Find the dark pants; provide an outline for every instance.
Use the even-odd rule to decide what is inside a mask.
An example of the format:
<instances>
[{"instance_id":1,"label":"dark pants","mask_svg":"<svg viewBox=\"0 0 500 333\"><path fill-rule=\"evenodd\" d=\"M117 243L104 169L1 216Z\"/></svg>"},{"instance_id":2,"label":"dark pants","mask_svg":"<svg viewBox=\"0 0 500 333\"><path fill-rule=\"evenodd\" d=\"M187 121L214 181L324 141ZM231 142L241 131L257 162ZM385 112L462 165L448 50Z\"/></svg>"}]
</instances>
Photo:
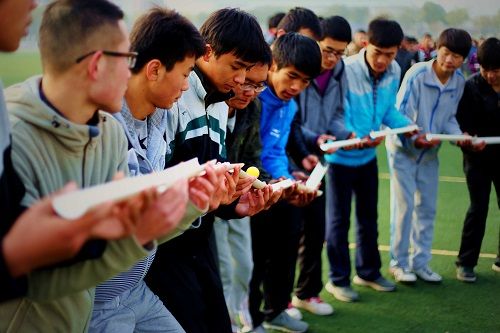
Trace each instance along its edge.
<instances>
[{"instance_id":1,"label":"dark pants","mask_svg":"<svg viewBox=\"0 0 500 333\"><path fill-rule=\"evenodd\" d=\"M470 197L470 205L465 218L462 234L460 249L458 257L457 265L469 267L475 267L477 264L482 242L484 236L492 183L494 184L497 197L497 203L500 209L500 202L499 198L500 190L500 163L467 156L464 156L463 165Z\"/></svg>"},{"instance_id":2,"label":"dark pants","mask_svg":"<svg viewBox=\"0 0 500 333\"><path fill-rule=\"evenodd\" d=\"M251 219L252 247L254 267L250 284L249 299L249 306L254 326L258 326L265 320L272 320L287 308L293 288L295 267L297 255L300 229L300 209L284 202L280 202L267 211L258 214ZM264 299L264 313L260 311L261 304Z\"/></svg>"},{"instance_id":3,"label":"dark pants","mask_svg":"<svg viewBox=\"0 0 500 333\"><path fill-rule=\"evenodd\" d=\"M298 257L298 263L300 269L295 292L298 298L305 299L318 296L323 286L322 279L322 252L325 239L325 201L326 193L315 199L311 204L303 208L303 218ZM323 193L325 190L323 185L322 187Z\"/></svg>"},{"instance_id":4,"label":"dark pants","mask_svg":"<svg viewBox=\"0 0 500 333\"><path fill-rule=\"evenodd\" d=\"M355 209L356 219L356 258L355 263L357 275L366 280L373 281L380 277L381 261L377 241L378 237L377 222L378 178L378 170L376 158L367 164L357 167L352 167L335 164L330 165L329 172L329 180L327 198L328 205L327 228L327 250L330 267L330 279L336 286L349 286L351 270L348 237L350 225L351 204L353 193L356 201Z\"/></svg>"},{"instance_id":5,"label":"dark pants","mask_svg":"<svg viewBox=\"0 0 500 333\"><path fill-rule=\"evenodd\" d=\"M186 332L193 333L232 333L231 324L225 300L221 281L211 242L213 238L211 234L213 227L213 217L207 216L208 221L203 222L199 229L192 229L187 231L182 235L164 244L160 245L152 266L146 278L147 285L162 301Z\"/></svg>"}]
</instances>

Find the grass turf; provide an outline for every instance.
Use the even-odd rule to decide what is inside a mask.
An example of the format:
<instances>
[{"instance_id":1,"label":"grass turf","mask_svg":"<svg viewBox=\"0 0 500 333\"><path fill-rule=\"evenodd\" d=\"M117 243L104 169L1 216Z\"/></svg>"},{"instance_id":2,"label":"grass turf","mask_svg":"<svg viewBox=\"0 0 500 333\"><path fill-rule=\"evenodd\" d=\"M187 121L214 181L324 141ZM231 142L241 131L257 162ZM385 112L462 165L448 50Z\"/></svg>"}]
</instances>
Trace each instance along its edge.
<instances>
[{"instance_id":1,"label":"grass turf","mask_svg":"<svg viewBox=\"0 0 500 333\"><path fill-rule=\"evenodd\" d=\"M321 296L333 305L336 311L332 316L320 317L304 313L304 318L310 325L310 333L353 332L437 332L463 333L474 332L500 332L500 308L497 300L500 294L500 274L491 271L492 258L480 258L476 270L478 277L476 284L467 284L457 281L455 277L455 256L434 255L430 265L443 276L443 284L433 285L419 281L413 286L398 285L398 291L391 293L381 293L366 288L354 286L360 293L361 301L357 303L345 303L334 300L332 296L323 290ZM448 181L440 181L438 207L433 248L442 250L457 251L460 243L460 238L463 221L468 205L468 194L461 165L461 153L457 148L445 143L440 152L440 176L455 177ZM21 81L30 76L41 72L41 66L36 53L0 54L0 75L5 86ZM378 148L379 166L381 175L379 187L379 245L389 245L389 185L387 165L384 147ZM483 253L496 254L498 247L500 213L496 204L496 198L492 194L486 232L481 251ZM388 252L382 250L381 254L383 263L382 273L387 277ZM327 281L328 263L324 256L324 281ZM350 240L354 239L351 227Z\"/></svg>"}]
</instances>

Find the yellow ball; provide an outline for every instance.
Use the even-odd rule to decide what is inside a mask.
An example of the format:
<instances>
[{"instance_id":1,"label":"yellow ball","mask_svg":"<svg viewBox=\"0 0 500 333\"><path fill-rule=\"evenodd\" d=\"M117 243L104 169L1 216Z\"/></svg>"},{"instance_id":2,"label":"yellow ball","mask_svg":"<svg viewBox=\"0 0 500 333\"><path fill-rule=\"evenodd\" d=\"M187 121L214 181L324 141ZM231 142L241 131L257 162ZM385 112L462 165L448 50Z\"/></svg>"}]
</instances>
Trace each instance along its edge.
<instances>
[{"instance_id":1,"label":"yellow ball","mask_svg":"<svg viewBox=\"0 0 500 333\"><path fill-rule=\"evenodd\" d=\"M258 177L259 177L260 173L259 169L253 166L249 167L246 171L247 174L251 176Z\"/></svg>"}]
</instances>

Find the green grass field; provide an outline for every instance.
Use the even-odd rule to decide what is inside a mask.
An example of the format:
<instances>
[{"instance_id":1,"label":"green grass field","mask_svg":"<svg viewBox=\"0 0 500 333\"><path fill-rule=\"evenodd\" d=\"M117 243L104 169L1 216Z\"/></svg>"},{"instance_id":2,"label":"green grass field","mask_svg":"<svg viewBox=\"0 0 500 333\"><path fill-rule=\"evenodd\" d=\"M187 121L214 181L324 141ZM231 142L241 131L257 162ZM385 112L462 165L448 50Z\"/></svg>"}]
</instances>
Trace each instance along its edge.
<instances>
[{"instance_id":1,"label":"green grass field","mask_svg":"<svg viewBox=\"0 0 500 333\"><path fill-rule=\"evenodd\" d=\"M442 285L431 285L419 281L413 286L398 285L398 290L393 293L382 293L358 287L353 287L360 292L361 301L357 303L341 303L324 291L321 296L333 305L336 311L331 317L319 317L305 314L304 318L310 325L310 333L353 332L445 332L454 333L485 332L500 332L500 308L498 299L500 295L500 274L491 271L492 258L480 258L476 270L479 280L474 284L465 284L456 280L454 263L456 255L434 255L430 265L444 277ZM440 154L440 175L448 178L440 182L438 210L433 248L438 250L457 251L459 246L462 224L468 205L468 194L462 171L460 150L448 144L444 144ZM36 54L26 53L17 53L13 55L0 55L0 76L6 87L41 71L41 66ZM389 245L389 185L385 148L379 147L380 184L379 195L379 245ZM498 246L500 213L496 204L496 198L492 194L486 232L481 251L487 254L496 255ZM384 249L381 253L383 261L383 274L387 275L388 252ZM327 281L327 263L325 258L324 281Z\"/></svg>"}]
</instances>

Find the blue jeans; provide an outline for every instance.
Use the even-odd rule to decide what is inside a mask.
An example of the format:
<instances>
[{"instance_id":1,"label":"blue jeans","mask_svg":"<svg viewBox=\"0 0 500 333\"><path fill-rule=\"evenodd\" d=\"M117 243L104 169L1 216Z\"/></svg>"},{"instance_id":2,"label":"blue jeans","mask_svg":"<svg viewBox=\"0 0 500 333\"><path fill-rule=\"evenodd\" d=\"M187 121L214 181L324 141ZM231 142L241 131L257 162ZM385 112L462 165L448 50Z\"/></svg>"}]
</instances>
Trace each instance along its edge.
<instances>
[{"instance_id":1,"label":"blue jeans","mask_svg":"<svg viewBox=\"0 0 500 333\"><path fill-rule=\"evenodd\" d=\"M326 231L328 260L330 264L330 281L337 286L349 286L351 270L348 235L350 224L351 204L353 193L356 201L355 211L356 215L356 258L355 263L357 275L366 280L373 281L380 277L381 262L378 247L377 211L378 191L378 170L376 158L366 164L358 167L353 167L336 164L331 164L328 172L327 193L327 222Z\"/></svg>"},{"instance_id":2,"label":"blue jeans","mask_svg":"<svg viewBox=\"0 0 500 333\"><path fill-rule=\"evenodd\" d=\"M144 281L142 281L134 287L111 300L106 302L95 302L89 332L117 333L140 332L152 332L185 333L184 329L180 325L159 299L146 285Z\"/></svg>"}]
</instances>

